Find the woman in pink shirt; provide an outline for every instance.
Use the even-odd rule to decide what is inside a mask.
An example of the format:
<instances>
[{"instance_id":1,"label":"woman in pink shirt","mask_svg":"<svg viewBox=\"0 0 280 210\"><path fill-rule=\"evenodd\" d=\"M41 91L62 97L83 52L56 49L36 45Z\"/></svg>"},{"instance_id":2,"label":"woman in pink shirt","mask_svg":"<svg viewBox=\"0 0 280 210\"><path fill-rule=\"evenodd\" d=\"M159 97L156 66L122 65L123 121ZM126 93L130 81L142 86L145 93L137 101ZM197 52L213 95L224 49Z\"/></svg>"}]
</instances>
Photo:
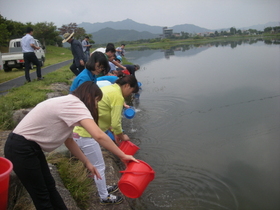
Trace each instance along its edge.
<instances>
[{"instance_id":1,"label":"woman in pink shirt","mask_svg":"<svg viewBox=\"0 0 280 210\"><path fill-rule=\"evenodd\" d=\"M101 178L96 168L90 162L82 152L76 143L72 138L72 133L74 126L83 126L98 143L116 155L124 162L130 161L134 161L138 162L133 156L125 155L101 129L97 125L98 116L97 111L97 101L101 100L102 96L101 90L92 82L88 81L79 86L72 94L65 96L49 99L40 103L29 112L10 134L6 142L4 150L5 157L13 163L14 170L20 180L30 195L35 205L36 209L67 209L55 186L55 182L51 174L43 151L50 152L57 148L64 143L71 153L84 163L85 167L94 175L98 178Z\"/></svg>"}]
</instances>

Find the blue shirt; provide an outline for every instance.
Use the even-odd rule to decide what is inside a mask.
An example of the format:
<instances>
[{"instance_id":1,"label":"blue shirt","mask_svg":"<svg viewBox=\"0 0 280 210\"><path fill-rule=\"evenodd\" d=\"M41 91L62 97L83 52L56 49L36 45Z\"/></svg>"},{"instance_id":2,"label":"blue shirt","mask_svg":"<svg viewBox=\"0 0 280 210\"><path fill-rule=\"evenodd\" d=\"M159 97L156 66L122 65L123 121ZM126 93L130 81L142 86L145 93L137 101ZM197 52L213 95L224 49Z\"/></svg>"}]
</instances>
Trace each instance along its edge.
<instances>
[{"instance_id":1,"label":"blue shirt","mask_svg":"<svg viewBox=\"0 0 280 210\"><path fill-rule=\"evenodd\" d=\"M70 88L70 92L74 91L77 88L82 84L87 81L91 81L95 83L96 83L96 76L91 73L92 72L87 69L84 69L74 80Z\"/></svg>"}]
</instances>

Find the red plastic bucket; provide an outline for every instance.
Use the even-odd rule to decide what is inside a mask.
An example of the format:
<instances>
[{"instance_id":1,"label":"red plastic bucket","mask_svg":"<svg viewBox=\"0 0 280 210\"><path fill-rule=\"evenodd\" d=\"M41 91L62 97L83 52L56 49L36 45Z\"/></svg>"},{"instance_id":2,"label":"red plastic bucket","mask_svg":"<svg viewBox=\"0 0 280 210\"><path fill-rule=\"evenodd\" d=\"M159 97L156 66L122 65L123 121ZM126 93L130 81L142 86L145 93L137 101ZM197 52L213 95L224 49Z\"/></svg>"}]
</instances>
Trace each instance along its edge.
<instances>
[{"instance_id":1,"label":"red plastic bucket","mask_svg":"<svg viewBox=\"0 0 280 210\"><path fill-rule=\"evenodd\" d=\"M140 148L134 144L130 141L122 141L119 147L125 154L130 155L134 155Z\"/></svg>"},{"instance_id":2,"label":"red plastic bucket","mask_svg":"<svg viewBox=\"0 0 280 210\"><path fill-rule=\"evenodd\" d=\"M11 162L7 159L2 157L0 157L0 210L5 210L7 209L8 195L9 184L10 174L13 168L13 166Z\"/></svg>"},{"instance_id":3,"label":"red plastic bucket","mask_svg":"<svg viewBox=\"0 0 280 210\"><path fill-rule=\"evenodd\" d=\"M139 160L138 159L139 163L133 162L129 162L125 171L119 171L123 174L121 178L118 183L118 186L121 192L126 196L132 198L136 198L140 197L150 182L154 179L155 173L153 169L146 163L143 161Z\"/></svg>"}]
</instances>

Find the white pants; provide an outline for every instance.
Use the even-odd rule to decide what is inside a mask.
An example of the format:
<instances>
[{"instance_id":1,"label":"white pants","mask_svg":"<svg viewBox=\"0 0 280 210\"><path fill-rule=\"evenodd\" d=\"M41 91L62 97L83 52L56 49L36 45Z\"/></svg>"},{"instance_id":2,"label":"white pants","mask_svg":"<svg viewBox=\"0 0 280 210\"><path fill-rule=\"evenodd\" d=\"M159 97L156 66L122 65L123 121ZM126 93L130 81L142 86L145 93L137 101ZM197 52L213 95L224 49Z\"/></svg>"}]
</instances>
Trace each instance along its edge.
<instances>
[{"instance_id":1,"label":"white pants","mask_svg":"<svg viewBox=\"0 0 280 210\"><path fill-rule=\"evenodd\" d=\"M94 178L98 191L99 195L101 199L106 199L108 195L107 187L106 186L105 169L105 165L101 149L99 143L94 140L93 138L85 137L76 137L76 136L72 139L74 139L87 158L88 158L92 165L94 165L97 169L102 179L96 179L95 175Z\"/></svg>"}]
</instances>

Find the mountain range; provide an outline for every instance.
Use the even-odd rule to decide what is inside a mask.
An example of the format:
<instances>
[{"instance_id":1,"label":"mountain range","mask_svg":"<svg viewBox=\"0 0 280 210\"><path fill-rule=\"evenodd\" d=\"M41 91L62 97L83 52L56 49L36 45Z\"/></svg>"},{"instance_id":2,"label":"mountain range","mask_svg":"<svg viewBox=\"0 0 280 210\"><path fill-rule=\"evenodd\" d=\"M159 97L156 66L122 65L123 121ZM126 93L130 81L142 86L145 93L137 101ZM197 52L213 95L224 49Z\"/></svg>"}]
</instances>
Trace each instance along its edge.
<instances>
[{"instance_id":1,"label":"mountain range","mask_svg":"<svg viewBox=\"0 0 280 210\"><path fill-rule=\"evenodd\" d=\"M143 39L152 39L158 37L163 31L163 26L151 26L147 24L138 23L130 19L125 19L127 20L112 22L114 21L110 21L102 23L93 23L83 22L77 25L85 29L86 33L92 34L93 38L96 44L105 44L111 42L131 41ZM217 29L208 29L204 28L191 24L180 24L182 25L177 25L167 28L173 29L173 33L179 33L183 32L192 33L198 33L211 32L225 30L229 30L231 26L229 28ZM264 30L264 28L269 27L279 26L279 22L267 22L269 23L251 26L240 28L235 28L243 30L249 29Z\"/></svg>"}]
</instances>

